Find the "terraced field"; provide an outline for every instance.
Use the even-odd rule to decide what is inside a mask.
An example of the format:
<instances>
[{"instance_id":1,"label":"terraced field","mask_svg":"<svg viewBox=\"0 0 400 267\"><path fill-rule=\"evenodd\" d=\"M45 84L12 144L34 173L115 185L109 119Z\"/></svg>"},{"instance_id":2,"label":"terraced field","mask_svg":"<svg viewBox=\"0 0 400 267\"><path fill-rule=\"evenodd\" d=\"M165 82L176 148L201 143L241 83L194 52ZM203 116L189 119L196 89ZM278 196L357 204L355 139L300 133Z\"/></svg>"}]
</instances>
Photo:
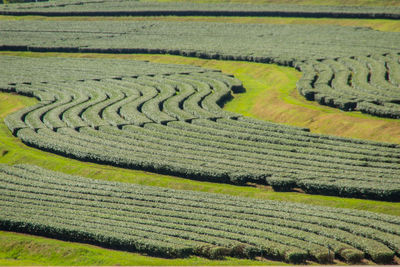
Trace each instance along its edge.
<instances>
[{"instance_id":1,"label":"terraced field","mask_svg":"<svg viewBox=\"0 0 400 267\"><path fill-rule=\"evenodd\" d=\"M117 19L60 17L56 19L9 17L0 18L0 51L28 51L29 57L0 55L0 92L37 98L36 104L9 114L0 127L9 133L6 139L18 144L8 149L9 142L0 146L2 161L13 165L0 164L0 229L98 245L104 247L167 258L198 257L217 259L231 257L262 260L266 258L291 263L399 263L400 249L399 216L390 207L400 200L400 144L371 141L312 133L309 129L255 119L222 109L224 104L235 96L249 90L235 77L216 70L193 66L154 63L135 60L41 57L34 52L59 52L168 54L209 59L279 64L302 71L302 78L297 82L298 98L310 100L360 116L375 116L375 120L394 121L400 117L400 33L378 31L364 27L322 26L316 20L308 25L244 24L238 23L205 22L206 17L192 21L177 21L183 18L133 18ZM274 15L316 17L398 18L400 11L396 7L340 7L277 5L247 5L176 3L146 3L134 1L60 1L56 2L0 6L0 14L61 16L120 15L228 15L265 16ZM298 203L305 200L273 201L174 189L165 184L176 178L193 190L203 181L210 186L238 188L236 193L250 185L253 189L274 194L306 196L321 199L322 206ZM32 165L15 163L40 162L33 158L38 154L62 158L63 170L78 165L89 173L107 169L112 176L129 174L127 178L116 178L129 183L101 181L55 172ZM130 178L141 172L167 180L155 187L131 184ZM376 212L347 209L352 201L358 203L357 208ZM14 150L19 150L18 159L12 159ZM0 110L10 112L9 103ZM109 179L104 171L99 179ZM337 197L358 198L344 200Z\"/></svg>"},{"instance_id":2,"label":"terraced field","mask_svg":"<svg viewBox=\"0 0 400 267\"><path fill-rule=\"evenodd\" d=\"M350 263L356 263L367 257L378 263L391 263L394 256L400 249L399 227L400 221L397 217L343 209L331 209L314 206L272 201L260 201L221 195L164 189L94 180L57 173L29 165L16 165L12 167L0 164L1 194L0 201L2 208L0 215L0 224L3 229L14 230L48 236L66 240L81 240L114 248L144 252L154 255L168 257L180 257L193 254L214 258L230 255L236 257L247 257L264 256L296 263L309 259L328 264L336 256Z\"/></svg>"},{"instance_id":3,"label":"terraced field","mask_svg":"<svg viewBox=\"0 0 400 267\"><path fill-rule=\"evenodd\" d=\"M38 148L81 160L110 164L123 167L141 169L203 180L241 184L252 182L271 185L277 190L289 190L297 186L307 192L332 195L353 196L365 198L399 200L400 188L397 177L400 172L397 145L326 136L309 133L307 129L292 127L255 120L222 110L220 105L231 97L231 91L236 92L243 90L241 82L221 73L193 67L187 68L141 62L132 63L125 76L111 78L101 75L95 77L96 66L91 74L90 66L119 64L119 61L72 59L66 62L46 59L33 59L13 57L5 57L10 73L8 85L3 85L8 91L37 97L41 102L37 105L8 116L5 121L10 130L25 143ZM30 71L30 66L36 66L41 80L24 81L11 75L19 68L18 76L28 77L21 69L21 65L26 66L26 72ZM59 78L50 69L59 69L61 77L72 65L76 72L68 72L68 81L53 82ZM92 78L88 80L81 80L82 75ZM76 66L86 66L82 71ZM120 73L124 72L122 61Z\"/></svg>"},{"instance_id":4,"label":"terraced field","mask_svg":"<svg viewBox=\"0 0 400 267\"><path fill-rule=\"evenodd\" d=\"M372 55L362 57L342 58L322 60L319 62L311 62L298 68L304 73L302 78L298 83L299 92L309 100L314 100L321 104L339 108L345 111L358 110L364 113L382 117L400 118L400 96L399 92L400 86L400 59L399 54L385 54L384 56Z\"/></svg>"},{"instance_id":5,"label":"terraced field","mask_svg":"<svg viewBox=\"0 0 400 267\"><path fill-rule=\"evenodd\" d=\"M216 0L213 4L201 3L194 1L167 2L131 1L96 0L98 1L67 0L67 1L60 0L52 3L45 2L17 4L0 6L0 14L7 15L34 15L57 16L127 16L193 16L263 16L298 17L315 17L352 18L383 18L396 19L400 18L400 8L392 6L350 6L345 3L335 6L312 5L284 4L280 1L272 4L263 4L259 3L255 6L247 3L225 3Z\"/></svg>"},{"instance_id":6,"label":"terraced field","mask_svg":"<svg viewBox=\"0 0 400 267\"><path fill-rule=\"evenodd\" d=\"M292 67L304 61L326 59L333 59L339 57L366 56L372 54L383 55L387 53L399 53L400 32L382 32L363 27L344 27L332 25L291 25L223 23L179 21L134 21L101 20L89 21L82 17L76 20L39 21L35 20L0 20L0 31L2 35L0 42L0 50L43 52L79 52L168 54L188 56L210 59L236 60L265 63L276 63Z\"/></svg>"},{"instance_id":7,"label":"terraced field","mask_svg":"<svg viewBox=\"0 0 400 267\"><path fill-rule=\"evenodd\" d=\"M368 28L354 27L307 25L240 24L201 22L152 21L87 21L80 19L73 21L0 21L0 31L4 35L0 42L0 50L46 52L146 53L155 54L169 54L189 56L212 59L237 60L266 63L276 63L281 65L295 67L303 72L304 76L298 87L302 95L309 99L347 111L355 110L381 117L399 118L398 82L399 54L400 33L375 31ZM333 75L337 75L336 80Z\"/></svg>"}]
</instances>

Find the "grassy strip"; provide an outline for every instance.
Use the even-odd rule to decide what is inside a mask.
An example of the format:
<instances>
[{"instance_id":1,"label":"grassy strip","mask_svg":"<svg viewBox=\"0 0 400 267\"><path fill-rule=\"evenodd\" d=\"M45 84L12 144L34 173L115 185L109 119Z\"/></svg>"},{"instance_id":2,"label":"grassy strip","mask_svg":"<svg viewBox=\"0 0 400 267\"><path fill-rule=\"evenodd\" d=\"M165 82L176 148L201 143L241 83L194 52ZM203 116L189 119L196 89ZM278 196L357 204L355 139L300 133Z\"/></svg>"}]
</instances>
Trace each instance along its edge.
<instances>
[{"instance_id":1,"label":"grassy strip","mask_svg":"<svg viewBox=\"0 0 400 267\"><path fill-rule=\"evenodd\" d=\"M71 242L60 241L52 239L10 232L0 231L0 266L45 265L110 265L143 265L141 266L150 265L176 266L195 265L200 266L211 265L287 265L281 262L264 260L260 261L234 258L228 258L225 260L210 260L198 257L192 257L181 259L168 259L145 256L136 253L132 253L101 248L90 245Z\"/></svg>"},{"instance_id":2,"label":"grassy strip","mask_svg":"<svg viewBox=\"0 0 400 267\"><path fill-rule=\"evenodd\" d=\"M342 19L320 18L295 18L273 17L216 17L194 16L183 17L171 16L147 17L137 17L133 16L123 17L58 17L32 16L0 16L0 20L29 20L52 21L133 21L180 21L185 22L189 21L206 22L233 23L237 23L246 24L250 23L267 24L280 24L315 25L334 25L360 27L369 27L375 30L390 32L400 32L400 20L370 19Z\"/></svg>"}]
</instances>

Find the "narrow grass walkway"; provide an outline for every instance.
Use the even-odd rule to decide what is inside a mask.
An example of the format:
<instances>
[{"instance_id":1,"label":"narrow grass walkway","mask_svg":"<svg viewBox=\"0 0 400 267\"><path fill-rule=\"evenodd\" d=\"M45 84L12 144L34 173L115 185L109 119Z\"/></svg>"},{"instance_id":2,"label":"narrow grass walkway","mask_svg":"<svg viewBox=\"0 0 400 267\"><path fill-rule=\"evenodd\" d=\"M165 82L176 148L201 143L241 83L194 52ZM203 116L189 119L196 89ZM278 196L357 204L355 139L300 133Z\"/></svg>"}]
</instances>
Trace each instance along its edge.
<instances>
[{"instance_id":1,"label":"narrow grass walkway","mask_svg":"<svg viewBox=\"0 0 400 267\"><path fill-rule=\"evenodd\" d=\"M0 231L0 266L22 266L45 265L64 265L75 266L79 265L94 266L104 265L111 266L136 265L143 266L153 266L157 265L170 266L199 266L238 265L285 265L285 263L275 261L261 260L252 260L232 258L227 258L224 260L210 260L198 257L192 257L180 259L167 259L147 256L135 253L126 252L106 249L90 245L63 241L23 234Z\"/></svg>"}]
</instances>

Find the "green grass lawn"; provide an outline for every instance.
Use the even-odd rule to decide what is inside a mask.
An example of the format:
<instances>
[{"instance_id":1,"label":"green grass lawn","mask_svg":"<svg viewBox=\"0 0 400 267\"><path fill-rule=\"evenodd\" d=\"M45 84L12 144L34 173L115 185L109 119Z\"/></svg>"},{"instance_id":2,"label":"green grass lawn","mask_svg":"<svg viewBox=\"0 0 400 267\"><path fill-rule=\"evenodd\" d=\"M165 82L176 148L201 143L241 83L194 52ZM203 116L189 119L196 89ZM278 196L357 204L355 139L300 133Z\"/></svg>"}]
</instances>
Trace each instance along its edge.
<instances>
[{"instance_id":1,"label":"green grass lawn","mask_svg":"<svg viewBox=\"0 0 400 267\"><path fill-rule=\"evenodd\" d=\"M130 59L148 60L158 62L199 65L204 67L220 69L225 72L233 74L243 82L248 93L236 95L234 100L228 103L225 108L232 111L259 118L310 127L328 129L331 122L328 116L341 116L339 122L360 121L368 130L358 129L345 133L351 136L357 136L358 131L363 132L363 138L388 140L396 131L400 131L400 124L394 120L379 119L358 113L346 113L307 101L297 94L295 84L301 74L293 69L279 66L244 62L207 60L161 55L118 55L39 53L20 53L2 52L0 55L42 56L105 57L114 57ZM38 103L35 99L8 93L0 93L0 163L14 164L19 163L29 163L57 171L99 179L165 187L178 189L220 193L246 197L297 202L334 207L358 209L400 216L400 203L311 195L294 192L282 193L273 191L268 187L240 186L203 182L176 177L83 162L48 153L26 146L13 136L3 122L5 116L23 107ZM7 232L0 232L0 265L116 265L221 265L283 264L279 262L266 262L232 259L221 261L212 261L195 257L184 259L167 260L144 256L132 253L113 251L82 244L72 243ZM375 129L378 123L391 127ZM394 142L400 139L389 139Z\"/></svg>"},{"instance_id":2,"label":"green grass lawn","mask_svg":"<svg viewBox=\"0 0 400 267\"><path fill-rule=\"evenodd\" d=\"M84 244L69 242L65 242L52 239L23 234L0 231L0 266L11 265L17 266L50 265L104 265L113 266L120 265L160 265L167 266L190 265L197 265L199 266L210 265L214 266L219 265L285 265L285 263L274 261L269 261L265 259L253 260L230 258L223 260L210 260L198 257L192 257L181 259L168 259L152 257L133 253L100 248L95 246Z\"/></svg>"}]
</instances>

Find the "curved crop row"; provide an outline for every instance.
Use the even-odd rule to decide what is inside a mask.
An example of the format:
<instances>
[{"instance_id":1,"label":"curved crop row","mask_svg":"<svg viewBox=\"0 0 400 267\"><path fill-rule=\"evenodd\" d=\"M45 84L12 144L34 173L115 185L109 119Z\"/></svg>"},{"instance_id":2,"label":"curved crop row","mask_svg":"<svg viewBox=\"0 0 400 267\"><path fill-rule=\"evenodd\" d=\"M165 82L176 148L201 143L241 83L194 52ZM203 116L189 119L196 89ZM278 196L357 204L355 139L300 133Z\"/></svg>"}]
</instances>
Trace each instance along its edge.
<instances>
[{"instance_id":1,"label":"curved crop row","mask_svg":"<svg viewBox=\"0 0 400 267\"><path fill-rule=\"evenodd\" d=\"M396 91L400 84L399 53L400 33L375 31L364 27L352 27L309 25L236 24L224 23L154 21L30 21L12 21L2 20L0 24L0 50L44 52L124 53L139 53L170 54L212 59L237 60L266 63L274 63L295 67L303 72L304 77L298 84L300 92L309 99L315 99L321 103L347 110L357 110L378 116L395 118L399 117L399 101ZM119 69L109 71L118 73ZM122 68L121 73L126 70Z\"/></svg>"},{"instance_id":2,"label":"curved crop row","mask_svg":"<svg viewBox=\"0 0 400 267\"><path fill-rule=\"evenodd\" d=\"M182 74L179 66L174 74L168 64L168 72L159 75L131 73L125 77L110 79L96 78L88 80L43 83L15 84L14 91L34 96L42 100L38 105L15 113L7 117L5 121L10 130L26 144L48 151L83 160L109 164L129 168L136 168L197 179L242 184L253 182L272 185L275 190L288 190L298 187L309 193L348 196L396 201L400 200L399 165L400 150L397 145L326 136L309 133L306 129L287 126L255 120L222 110L220 106L231 97L231 91L243 91L242 84L236 79L218 72L198 68ZM138 63L146 74L145 66L162 70L162 64Z\"/></svg>"},{"instance_id":3,"label":"curved crop row","mask_svg":"<svg viewBox=\"0 0 400 267\"><path fill-rule=\"evenodd\" d=\"M339 108L346 111L356 110L373 115L383 117L400 118L400 96L399 92L400 88L399 80L400 70L400 58L399 54L389 54L381 56L375 55L370 56L346 58L329 59L318 61L311 61L297 67L304 72L303 77L298 81L297 85L299 92L309 100L314 100L321 104Z\"/></svg>"},{"instance_id":4,"label":"curved crop row","mask_svg":"<svg viewBox=\"0 0 400 267\"><path fill-rule=\"evenodd\" d=\"M154 255L169 257L183 257L191 255L197 255L215 258L227 256L246 257L264 256L295 263L311 260L326 264L337 258L353 264L367 257L377 263L390 263L395 255L400 254L400 221L397 217L352 210L330 208L272 201L253 200L222 195L183 191L161 188L94 180L62 174L27 165L0 165L0 229L19 231L70 240L82 241L125 250L145 252Z\"/></svg>"}]
</instances>

